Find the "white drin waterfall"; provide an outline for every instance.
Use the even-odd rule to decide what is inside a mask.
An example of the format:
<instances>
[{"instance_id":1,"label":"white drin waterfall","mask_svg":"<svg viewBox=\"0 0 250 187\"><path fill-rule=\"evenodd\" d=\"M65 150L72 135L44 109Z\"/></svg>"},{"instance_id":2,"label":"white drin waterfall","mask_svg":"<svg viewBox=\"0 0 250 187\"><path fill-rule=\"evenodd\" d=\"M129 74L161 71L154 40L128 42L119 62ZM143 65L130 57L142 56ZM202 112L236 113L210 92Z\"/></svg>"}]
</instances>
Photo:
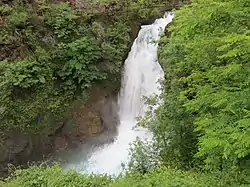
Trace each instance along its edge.
<instances>
[{"instance_id":1,"label":"white drin waterfall","mask_svg":"<svg viewBox=\"0 0 250 187\"><path fill-rule=\"evenodd\" d=\"M118 96L119 116L119 123L116 136L113 142L110 143L93 150L81 160L67 165L67 168L75 169L80 172L85 173L90 173L101 174L106 173L110 175L116 175L122 172L122 164L126 164L129 160L129 147L131 143L136 140L137 137L141 139L152 139L152 133L141 127L135 128L137 120L137 117L143 116L147 110L147 106L144 101L144 96L148 97L161 94L161 89L159 80L164 78L164 73L158 61L157 55L158 41L166 26L173 20L173 13L166 13L163 18L156 19L154 23L150 25L142 25L137 37L134 41L130 52L125 62L123 72L120 92Z\"/></svg>"}]
</instances>

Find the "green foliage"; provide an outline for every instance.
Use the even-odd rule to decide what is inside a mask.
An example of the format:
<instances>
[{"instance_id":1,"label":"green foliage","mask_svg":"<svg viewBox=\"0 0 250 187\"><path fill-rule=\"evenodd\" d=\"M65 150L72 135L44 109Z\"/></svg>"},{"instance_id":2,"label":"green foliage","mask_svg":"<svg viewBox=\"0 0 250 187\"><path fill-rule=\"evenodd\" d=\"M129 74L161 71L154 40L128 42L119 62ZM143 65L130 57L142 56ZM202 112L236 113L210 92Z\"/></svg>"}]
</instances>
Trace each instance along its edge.
<instances>
[{"instance_id":1,"label":"green foliage","mask_svg":"<svg viewBox=\"0 0 250 187\"><path fill-rule=\"evenodd\" d=\"M59 3L61 4L55 4L51 6L48 10L45 15L45 23L52 27L55 35L60 39L68 39L72 38L72 36L77 30L77 25L76 20L78 17L75 13L75 12L68 4L64 3Z\"/></svg>"},{"instance_id":2,"label":"green foliage","mask_svg":"<svg viewBox=\"0 0 250 187\"><path fill-rule=\"evenodd\" d=\"M142 174L154 171L156 168L160 167L161 162L161 158L159 156L159 150L157 150L157 147L153 141L143 141L138 138L131 146L130 149L130 161L124 169L130 173L136 173L134 172L142 173Z\"/></svg>"},{"instance_id":3,"label":"green foliage","mask_svg":"<svg viewBox=\"0 0 250 187\"><path fill-rule=\"evenodd\" d=\"M79 174L74 171L63 172L58 166L54 166L50 168L33 167L29 169L23 170L18 170L5 181L2 186L5 187L40 187L44 186L49 187L125 187L129 186L134 187L140 187L142 186L151 187L155 186L160 187L172 187L176 186L181 187L222 187L226 186L231 187L244 187L248 185L238 183L235 181L227 180L230 178L223 178L219 173L215 174L204 174L193 172L185 172L178 170L167 168L160 168L153 172L145 175L143 175L136 173L131 173L111 180L111 178L107 176L94 175L88 176Z\"/></svg>"},{"instance_id":4,"label":"green foliage","mask_svg":"<svg viewBox=\"0 0 250 187\"><path fill-rule=\"evenodd\" d=\"M44 84L46 81L46 79L51 79L52 75L52 73L48 66L47 68L46 65L48 64L41 64L41 63L34 60L32 60L24 59L24 60L8 65L9 66L5 69L5 73L4 75L7 80L12 86L22 88L29 88L37 84Z\"/></svg>"},{"instance_id":5,"label":"green foliage","mask_svg":"<svg viewBox=\"0 0 250 187\"><path fill-rule=\"evenodd\" d=\"M179 170L167 168L160 168L151 173L145 175L137 174L130 174L126 176L123 178L118 179L113 185L110 186L115 187L123 187L130 186L137 187L146 186L151 187L155 186L164 187L171 187L175 186L180 187L216 187L229 186L227 187L234 186L245 186L235 182L228 182L226 178L220 178L219 176L215 175L207 174L203 174L195 172L186 172Z\"/></svg>"},{"instance_id":6,"label":"green foliage","mask_svg":"<svg viewBox=\"0 0 250 187\"><path fill-rule=\"evenodd\" d=\"M240 163L249 160L250 151L250 130L249 111L250 91L249 87L250 79L249 63L250 59L250 32L249 15L250 5L248 0L229 0L225 1L203 0L196 0L192 5L186 7L181 10L176 12L176 17L172 26L168 29L171 33L171 38L162 37L160 45L160 61L164 67L166 81L165 82L164 103L160 108L157 114L157 118L151 126L156 135L161 148L163 148L162 155L166 162L179 167L191 167L195 164L199 164L199 160L203 160L206 169L225 169L229 170L239 167Z\"/></svg>"},{"instance_id":7,"label":"green foliage","mask_svg":"<svg viewBox=\"0 0 250 187\"><path fill-rule=\"evenodd\" d=\"M45 1L39 3L32 7L31 4L14 1L13 3L1 5L0 9L3 20L4 21L0 28L1 34L0 40L3 45L3 54L0 55L2 61L0 65L0 130L16 130L30 134L35 134L46 135L52 133L57 127L57 123L63 120L65 113L73 101L80 96L84 100L92 86L96 84L103 84L103 81L109 82L117 82L120 77L120 71L122 63L128 50L130 40L129 35L130 30L128 24L120 22L116 22L114 17L104 24L99 21L86 19L86 15L79 14L66 3L49 3Z\"/></svg>"},{"instance_id":8,"label":"green foliage","mask_svg":"<svg viewBox=\"0 0 250 187\"><path fill-rule=\"evenodd\" d=\"M57 72L60 78L65 81L62 85L64 89L71 89L72 87L76 89L78 84L83 90L91 87L93 82L97 80L105 79L105 74L101 72L96 66L99 62L101 57L101 50L96 40L90 39L83 37L70 43L64 44L63 43L59 45L59 50L61 50L60 65L63 60L65 63Z\"/></svg>"},{"instance_id":9,"label":"green foliage","mask_svg":"<svg viewBox=\"0 0 250 187\"><path fill-rule=\"evenodd\" d=\"M0 8L1 15L9 15L10 13L13 9L12 7L7 5L8 4L3 4L5 5L1 5Z\"/></svg>"},{"instance_id":10,"label":"green foliage","mask_svg":"<svg viewBox=\"0 0 250 187\"><path fill-rule=\"evenodd\" d=\"M6 182L0 184L5 187L62 186L107 186L111 187L134 186L200 186L204 187L209 186L249 186L250 126L250 91L249 87L250 79L249 61L250 53L250 5L248 0L196 0L192 4L178 11L173 25L167 30L171 32L171 38L162 37L159 49L159 58L164 68L165 74L163 104L140 123L154 131L156 143L152 144L136 141L131 154L132 158L128 166L129 171L126 176L112 180L106 176L84 176L71 171L64 172L57 166L49 168L33 167L29 169L16 171ZM116 15L105 20L107 15L84 15L78 13L65 3L49 4L45 1L33 7L17 1L13 4L3 4L0 8L0 13L4 21L0 28L1 34L0 40L7 52L1 54L0 75L0 130L16 130L30 134L48 135L56 129L56 124L62 120L67 109L78 96L84 96L94 84L103 84L105 80L111 84L119 80L121 67L129 46L129 21L153 17L159 14L158 10L141 8L156 5L164 2L128 1L128 16ZM198 166L210 170L210 173L203 173L159 167L160 163L170 166L188 169ZM116 1L102 2L112 6ZM151 99L152 108L156 100ZM245 171L249 176L244 176Z\"/></svg>"},{"instance_id":11,"label":"green foliage","mask_svg":"<svg viewBox=\"0 0 250 187\"><path fill-rule=\"evenodd\" d=\"M101 46L102 48L102 57L105 63L105 67L104 68L109 74L114 75L121 71L120 70L127 53L130 41L129 33L130 31L129 26L125 23L119 22L117 22L113 24L107 29L103 42L104 41Z\"/></svg>"},{"instance_id":12,"label":"green foliage","mask_svg":"<svg viewBox=\"0 0 250 187\"><path fill-rule=\"evenodd\" d=\"M151 0L153 1L143 0L137 0L135 1L126 1L126 3L128 14L129 19L141 19L154 18L164 13L163 8L166 4L166 1L157 1Z\"/></svg>"},{"instance_id":13,"label":"green foliage","mask_svg":"<svg viewBox=\"0 0 250 187\"><path fill-rule=\"evenodd\" d=\"M91 187L106 186L112 181L106 176L88 176L90 177L84 176L79 174L74 171L64 172L61 170L59 166L55 166L51 168L49 168L33 167L29 169L25 170L17 170L14 175L13 181L4 184L3 187L40 187L44 186L49 187Z\"/></svg>"},{"instance_id":14,"label":"green foliage","mask_svg":"<svg viewBox=\"0 0 250 187\"><path fill-rule=\"evenodd\" d=\"M28 16L26 12L14 12L8 16L7 17L6 19L7 21L10 25L19 26L24 26L27 20L28 20Z\"/></svg>"}]
</instances>

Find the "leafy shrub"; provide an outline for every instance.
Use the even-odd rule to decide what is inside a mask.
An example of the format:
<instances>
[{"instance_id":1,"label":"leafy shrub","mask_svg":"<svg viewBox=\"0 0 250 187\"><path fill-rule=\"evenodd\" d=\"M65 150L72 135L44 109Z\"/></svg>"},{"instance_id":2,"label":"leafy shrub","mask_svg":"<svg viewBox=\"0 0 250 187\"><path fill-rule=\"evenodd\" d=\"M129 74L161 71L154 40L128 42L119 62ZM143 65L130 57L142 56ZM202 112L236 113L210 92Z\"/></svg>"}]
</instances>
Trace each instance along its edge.
<instances>
[{"instance_id":1,"label":"leafy shrub","mask_svg":"<svg viewBox=\"0 0 250 187\"><path fill-rule=\"evenodd\" d=\"M100 71L97 67L101 57L101 50L97 41L86 37L83 37L79 39L67 44L61 44L59 47L62 52L62 56L59 58L66 63L58 70L58 74L61 79L68 81L66 82L72 81L72 84L79 84L83 90L92 86L92 82L97 81L95 80L105 79L105 74ZM67 89L67 84L63 84L65 90Z\"/></svg>"},{"instance_id":2,"label":"leafy shrub","mask_svg":"<svg viewBox=\"0 0 250 187\"><path fill-rule=\"evenodd\" d=\"M40 187L44 186L49 187L91 187L106 186L110 183L110 179L106 176L89 176L89 177L82 175L79 174L74 171L64 172L58 167L60 166L55 166L51 168L49 168L33 167L29 169L25 170L17 170L14 175L13 181L4 184L3 187L35 187Z\"/></svg>"},{"instance_id":3,"label":"leafy shrub","mask_svg":"<svg viewBox=\"0 0 250 187\"><path fill-rule=\"evenodd\" d=\"M46 64L41 64L41 63L34 60L30 60L26 59L15 63L11 64L6 68L5 73L5 77L10 83L13 86L21 88L29 88L35 85L40 84L44 84L46 81L46 79L51 79L52 75L52 73L49 67L47 66L46 68Z\"/></svg>"},{"instance_id":4,"label":"leafy shrub","mask_svg":"<svg viewBox=\"0 0 250 187\"><path fill-rule=\"evenodd\" d=\"M161 161L160 154L160 150L156 149L158 148L153 141L143 141L139 139L138 139L131 145L130 150L130 158L129 162L125 168L129 173L134 172L142 173L142 174L146 173L151 172L160 167Z\"/></svg>"},{"instance_id":5,"label":"leafy shrub","mask_svg":"<svg viewBox=\"0 0 250 187\"><path fill-rule=\"evenodd\" d=\"M105 61L105 66L104 70L108 72L109 74L113 75L117 75L120 71L128 49L130 41L129 33L130 31L129 26L125 23L119 22L115 22L117 23L112 24L107 30L104 37L104 41L102 44L102 56L104 63ZM119 77L116 77L119 79L120 75Z\"/></svg>"},{"instance_id":6,"label":"leafy shrub","mask_svg":"<svg viewBox=\"0 0 250 187\"><path fill-rule=\"evenodd\" d=\"M4 22L0 30L2 34L0 40L5 45L1 49L1 57L4 61L1 62L0 73L0 130L17 130L27 133L45 135L52 132L56 127L58 122L63 119L65 112L74 100L79 97L86 99L92 86L97 84L107 86L111 89L117 89L117 84L110 83L119 83L121 67L129 48L130 39L129 35L130 27L123 19L118 21L116 15L107 20L102 19L103 15L98 14L93 18L89 15L82 14L73 9L66 3L55 3L44 1L32 5L28 3L20 1L14 1L11 3L1 5L0 10Z\"/></svg>"},{"instance_id":7,"label":"leafy shrub","mask_svg":"<svg viewBox=\"0 0 250 187\"><path fill-rule=\"evenodd\" d=\"M13 13L8 16L7 17L6 19L8 23L17 27L24 27L27 20L28 20L28 16L27 12L16 12L14 11Z\"/></svg>"},{"instance_id":8,"label":"leafy shrub","mask_svg":"<svg viewBox=\"0 0 250 187\"><path fill-rule=\"evenodd\" d=\"M179 170L168 168L160 168L153 172L145 175L134 173L127 174L126 176L121 176L115 179L111 179L110 177L103 175L94 175L88 176L79 174L74 171L63 172L58 166L54 166L50 168L33 167L29 169L23 170L18 170L3 183L2 187L44 187L42 186L51 187L125 187L129 186L134 187L139 187L143 186L150 187L154 186L161 187L172 187L176 186L181 187L222 187L226 186L231 187L246 187L247 185L242 184L235 182L228 182L228 178L224 178L218 174L205 174L194 172L186 172Z\"/></svg>"},{"instance_id":9,"label":"leafy shrub","mask_svg":"<svg viewBox=\"0 0 250 187\"><path fill-rule=\"evenodd\" d=\"M249 67L249 57L250 41L249 32L250 26L247 20L249 19L249 2L244 0L240 1L236 0L228 1L197 0L192 5L176 12L176 18L171 28L169 28L171 35L170 39L163 37L159 52L160 56L160 61L164 67L166 80L165 84L164 103L161 107L156 124L153 129L160 142L163 142L162 147L164 148L166 163L172 163L182 167L192 167L196 158L203 161L207 169L221 169L232 170L242 162L249 160L250 151L249 126L249 80L250 74Z\"/></svg>"},{"instance_id":10,"label":"leafy shrub","mask_svg":"<svg viewBox=\"0 0 250 187\"><path fill-rule=\"evenodd\" d=\"M55 35L60 39L70 39L77 31L77 27L76 20L78 17L75 13L73 9L66 3L61 3L52 5L51 6L48 10L45 15L45 23L52 27L53 30Z\"/></svg>"}]
</instances>

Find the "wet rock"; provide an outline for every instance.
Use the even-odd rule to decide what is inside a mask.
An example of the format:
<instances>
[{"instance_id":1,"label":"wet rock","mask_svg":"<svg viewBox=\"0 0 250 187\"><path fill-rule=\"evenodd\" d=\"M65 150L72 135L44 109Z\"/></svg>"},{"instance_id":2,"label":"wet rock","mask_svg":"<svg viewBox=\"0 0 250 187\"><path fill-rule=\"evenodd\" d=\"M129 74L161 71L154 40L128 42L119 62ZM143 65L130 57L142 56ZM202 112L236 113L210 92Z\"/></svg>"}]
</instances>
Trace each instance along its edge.
<instances>
[{"instance_id":1,"label":"wet rock","mask_svg":"<svg viewBox=\"0 0 250 187\"><path fill-rule=\"evenodd\" d=\"M111 97L105 89L95 88L90 95L90 98L86 101L76 101L75 106L70 112L72 115L68 117L69 120L65 122L61 130L61 135L65 137L67 142L70 147L76 147L87 140L90 137L98 135L105 130L111 130L115 131L116 127L117 115L113 115L118 112L117 111L115 99Z\"/></svg>"},{"instance_id":2,"label":"wet rock","mask_svg":"<svg viewBox=\"0 0 250 187\"><path fill-rule=\"evenodd\" d=\"M66 117L69 119L61 123L57 123L47 136L38 136L36 135L29 137L19 132L6 132L0 131L0 176L7 171L7 164L11 163L15 165L21 165L25 164L29 161L36 161L43 160L47 155L51 153L79 147L81 144L86 142L91 137L95 138L100 135L105 130L115 132L117 123L117 111L116 98L109 95L109 92L104 89L97 89L92 90L90 97L87 101L77 101L75 105L71 111L69 111L70 116Z\"/></svg>"},{"instance_id":3,"label":"wet rock","mask_svg":"<svg viewBox=\"0 0 250 187\"><path fill-rule=\"evenodd\" d=\"M66 149L68 145L68 142L67 142L65 137L63 136L59 136L55 138L54 141L54 149L57 151L61 151Z\"/></svg>"},{"instance_id":4,"label":"wet rock","mask_svg":"<svg viewBox=\"0 0 250 187\"><path fill-rule=\"evenodd\" d=\"M10 132L6 134L6 133L1 132L1 136L0 153L0 162L2 162L6 160L12 160L15 156L17 154L21 152L25 152L23 151L28 147L29 141L28 137L23 134L15 132Z\"/></svg>"},{"instance_id":5,"label":"wet rock","mask_svg":"<svg viewBox=\"0 0 250 187\"><path fill-rule=\"evenodd\" d=\"M116 132L117 128L118 120L118 106L116 100L117 100L116 97L112 96L109 96L106 100L104 105L101 111L101 116L103 124L104 127L108 130L114 132Z\"/></svg>"},{"instance_id":6,"label":"wet rock","mask_svg":"<svg viewBox=\"0 0 250 187\"><path fill-rule=\"evenodd\" d=\"M30 138L23 134L18 132L11 132L5 133L7 132L0 131L0 176L4 176L7 174L8 170L8 164L11 164L18 165L22 164L24 160L26 161L30 156L31 155L33 146L31 141Z\"/></svg>"},{"instance_id":7,"label":"wet rock","mask_svg":"<svg viewBox=\"0 0 250 187\"><path fill-rule=\"evenodd\" d=\"M76 125L73 119L69 119L71 120L66 121L64 125L61 130L61 133L64 135L69 136L73 136L77 134L78 133L77 130Z\"/></svg>"}]
</instances>

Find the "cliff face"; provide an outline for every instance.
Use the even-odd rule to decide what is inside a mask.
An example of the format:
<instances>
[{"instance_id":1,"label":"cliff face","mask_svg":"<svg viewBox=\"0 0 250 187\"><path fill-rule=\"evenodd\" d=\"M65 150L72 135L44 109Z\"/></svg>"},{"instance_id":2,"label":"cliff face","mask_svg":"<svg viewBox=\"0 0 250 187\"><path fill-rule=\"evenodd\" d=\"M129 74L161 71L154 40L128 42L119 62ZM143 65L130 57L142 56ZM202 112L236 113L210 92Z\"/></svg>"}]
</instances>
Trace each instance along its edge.
<instances>
[{"instance_id":1,"label":"cliff face","mask_svg":"<svg viewBox=\"0 0 250 187\"><path fill-rule=\"evenodd\" d=\"M1 136L0 143L0 171L5 172L7 163L19 165L31 160L39 160L49 153L78 146L92 136L96 136L106 130L116 132L117 116L116 95L119 89L120 75L123 63L142 24L150 24L156 18L162 15L164 8L156 12L152 9L141 10L141 4L127 4L123 1L93 4L86 1L77 1L73 4L74 10L66 4L44 4L38 1L26 1L20 4L16 0L0 2L0 30L3 35L0 39L0 64L1 98L8 98L0 100L0 105L5 111L0 113L0 130ZM79 93L87 95L87 99L78 99ZM38 124L44 120L44 124ZM68 64L75 65L75 68ZM84 42L88 44L82 46ZM89 50L89 46L94 47ZM94 42L96 45L91 46Z\"/></svg>"},{"instance_id":2,"label":"cliff face","mask_svg":"<svg viewBox=\"0 0 250 187\"><path fill-rule=\"evenodd\" d=\"M76 147L80 144L85 142L90 137L97 136L101 133L106 130L112 131L116 131L116 126L118 121L117 110L116 97L113 93L103 88L97 87L92 89L89 99L86 101L76 101L74 106L70 112L70 115L61 128L57 133L56 137L54 140L55 150L60 150L64 149L68 147L73 148L71 147Z\"/></svg>"},{"instance_id":3,"label":"cliff face","mask_svg":"<svg viewBox=\"0 0 250 187\"><path fill-rule=\"evenodd\" d=\"M74 36L66 35L67 39L60 39L57 35L57 31L45 22L45 17L43 12L37 12L40 5L36 2L31 5L18 5L7 2L11 4L0 4L0 14L2 22L0 29L4 35L0 39L0 58L1 62L0 67L1 94L0 105L0 175L7 171L7 164L21 165L29 161L40 160L50 153L76 147L85 142L89 137L96 136L105 130L116 131L117 116L116 95L119 88L120 72L123 61L129 49L129 44L133 39L129 39L128 28L123 29L124 25L118 24L112 19L108 21L101 19L99 13L97 18L89 17L83 25L77 32L84 27L88 29L86 35L94 36L95 40L98 44L97 53L89 54L91 58L97 54L100 55L96 60L96 69L103 72L104 80L93 82L87 84L88 88L81 90L83 86L75 82L74 76L78 74L75 69L81 67L82 63L89 55L82 56L85 52L86 47L80 49L78 54L71 54L65 58L65 65L69 64L80 63L72 72L71 71L69 76L62 79L58 76L63 59L50 59L56 54L52 51L59 51L58 58L64 54L60 52L59 45L67 45L75 47L85 43L85 39L75 45L78 36ZM28 75L27 72L41 70L41 66L44 62L39 61L40 57L43 59L49 58L46 64L54 63L51 67L47 68L44 72L55 71L50 75L55 76L51 83L52 87L48 89L41 89L41 84L33 86L36 81L30 86L23 87L12 81L18 81L26 84L26 77L30 77L34 76L35 71ZM60 15L66 12L66 16L75 16L77 18L82 16L78 14L73 15L73 11L66 5L61 5L55 13ZM83 77L98 77L100 72L93 74L88 69L79 73L86 73ZM70 87L71 90L67 90L63 82L72 79ZM45 84L50 81L45 77L40 79ZM82 20L71 20L70 24L76 22ZM33 61L31 65L27 65L30 59ZM62 18L62 21L68 21L68 18ZM35 53L43 47L43 51ZM18 19L23 14L23 20ZM60 32L64 32L63 26ZM72 86L75 87L72 94ZM122 37L117 36L120 32ZM8 79L7 74L12 76ZM78 96L83 93L84 97ZM86 66L93 66L91 63ZM42 75L44 73L40 72L38 74ZM106 25L105 29L102 25ZM121 31L117 30L117 26ZM126 41L127 37L130 41ZM114 48L115 45L118 49Z\"/></svg>"},{"instance_id":4,"label":"cliff face","mask_svg":"<svg viewBox=\"0 0 250 187\"><path fill-rule=\"evenodd\" d=\"M3 175L7 170L7 164L11 163L15 165L26 164L27 161L40 160L46 157L49 153L60 151L67 149L73 149L79 146L91 137L96 136L106 130L115 132L116 130L117 118L118 120L117 114L116 97L109 91L103 88L94 88L91 92L89 99L87 101L79 100L75 101L72 108L67 112L70 114L63 122L59 123L55 129L51 131L49 135L41 137L35 136L30 136L23 133L14 131L8 132L0 131L1 135L0 158L0 175Z\"/></svg>"}]
</instances>

